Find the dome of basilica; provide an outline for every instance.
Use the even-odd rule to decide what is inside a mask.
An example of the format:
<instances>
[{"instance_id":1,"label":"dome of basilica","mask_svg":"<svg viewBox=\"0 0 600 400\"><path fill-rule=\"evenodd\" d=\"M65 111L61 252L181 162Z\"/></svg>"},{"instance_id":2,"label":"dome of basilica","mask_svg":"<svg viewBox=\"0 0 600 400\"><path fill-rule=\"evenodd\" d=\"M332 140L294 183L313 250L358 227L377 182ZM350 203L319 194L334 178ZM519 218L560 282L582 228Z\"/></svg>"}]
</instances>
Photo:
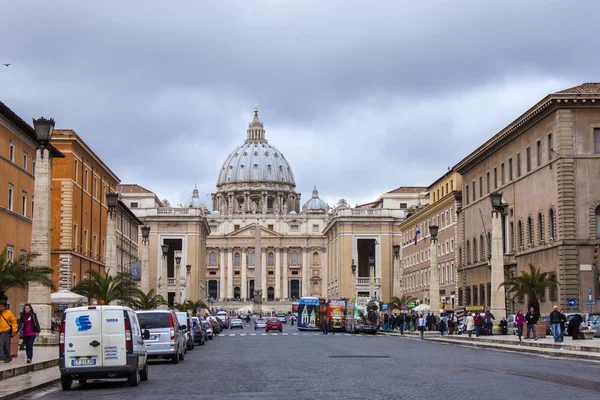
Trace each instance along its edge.
<instances>
[{"instance_id":1,"label":"dome of basilica","mask_svg":"<svg viewBox=\"0 0 600 400\"><path fill-rule=\"evenodd\" d=\"M256 108L254 118L249 125L247 132L247 138L243 144L235 149L226 159L219 173L217 185L246 182L275 182L287 184L295 186L294 176L291 168L288 162L278 149L269 144L265 137L265 131L262 123L258 118L258 111Z\"/></svg>"},{"instance_id":2,"label":"dome of basilica","mask_svg":"<svg viewBox=\"0 0 600 400\"><path fill-rule=\"evenodd\" d=\"M305 203L303 207L303 211L310 212L324 212L327 210L327 206L325 202L319 198L318 193L316 186L315 186L312 193L312 197Z\"/></svg>"}]
</instances>

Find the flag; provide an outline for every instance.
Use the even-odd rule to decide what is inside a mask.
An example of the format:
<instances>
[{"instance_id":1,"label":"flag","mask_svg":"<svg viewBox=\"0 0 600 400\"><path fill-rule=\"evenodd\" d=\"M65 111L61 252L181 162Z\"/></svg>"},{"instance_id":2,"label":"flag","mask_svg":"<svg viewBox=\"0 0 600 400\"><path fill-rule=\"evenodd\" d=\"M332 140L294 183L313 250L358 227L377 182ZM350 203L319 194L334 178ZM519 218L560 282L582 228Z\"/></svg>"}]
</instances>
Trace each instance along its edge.
<instances>
[{"instance_id":1,"label":"flag","mask_svg":"<svg viewBox=\"0 0 600 400\"><path fill-rule=\"evenodd\" d=\"M420 234L420 230L419 230L418 226L416 226L415 233L414 241L414 245L417 245L418 235Z\"/></svg>"}]
</instances>

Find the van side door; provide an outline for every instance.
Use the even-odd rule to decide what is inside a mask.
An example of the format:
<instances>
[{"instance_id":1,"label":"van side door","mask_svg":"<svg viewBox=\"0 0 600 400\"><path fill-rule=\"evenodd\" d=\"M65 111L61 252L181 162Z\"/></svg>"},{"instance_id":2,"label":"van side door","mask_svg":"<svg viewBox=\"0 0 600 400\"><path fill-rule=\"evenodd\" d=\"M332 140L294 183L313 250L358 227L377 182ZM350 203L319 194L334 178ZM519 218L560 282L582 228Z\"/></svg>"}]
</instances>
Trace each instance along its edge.
<instances>
[{"instance_id":1,"label":"van side door","mask_svg":"<svg viewBox=\"0 0 600 400\"><path fill-rule=\"evenodd\" d=\"M124 310L121 308L104 308L102 316L103 320L102 341L102 354L104 366L121 366L127 364L126 355L127 352L126 347Z\"/></svg>"}]
</instances>

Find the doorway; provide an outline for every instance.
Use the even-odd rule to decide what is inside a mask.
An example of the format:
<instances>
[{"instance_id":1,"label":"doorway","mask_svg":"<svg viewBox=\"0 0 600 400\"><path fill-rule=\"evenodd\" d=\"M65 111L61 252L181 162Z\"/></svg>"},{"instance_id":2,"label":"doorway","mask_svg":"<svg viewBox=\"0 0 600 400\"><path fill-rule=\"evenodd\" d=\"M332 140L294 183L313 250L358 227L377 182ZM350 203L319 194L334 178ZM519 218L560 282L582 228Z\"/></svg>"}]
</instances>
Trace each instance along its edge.
<instances>
[{"instance_id":1,"label":"doorway","mask_svg":"<svg viewBox=\"0 0 600 400\"><path fill-rule=\"evenodd\" d=\"M252 299L254 298L254 280L250 280L249 283L249 298Z\"/></svg>"},{"instance_id":2,"label":"doorway","mask_svg":"<svg viewBox=\"0 0 600 400\"><path fill-rule=\"evenodd\" d=\"M376 239L357 239L358 265L358 277L364 278L368 278L370 275L370 271L369 258L373 257L376 266L376 261L375 257L376 253ZM374 271L376 277L376 267Z\"/></svg>"},{"instance_id":3,"label":"doorway","mask_svg":"<svg viewBox=\"0 0 600 400\"><path fill-rule=\"evenodd\" d=\"M210 298L217 299L218 297L218 281L216 280L209 280L208 285L208 297Z\"/></svg>"},{"instance_id":4,"label":"doorway","mask_svg":"<svg viewBox=\"0 0 600 400\"><path fill-rule=\"evenodd\" d=\"M234 290L234 299L239 300L240 298L240 289L239 287L235 287Z\"/></svg>"},{"instance_id":5,"label":"doorway","mask_svg":"<svg viewBox=\"0 0 600 400\"><path fill-rule=\"evenodd\" d=\"M298 280L291 280L290 283L290 297L292 300L296 300L300 298L300 281Z\"/></svg>"},{"instance_id":6,"label":"doorway","mask_svg":"<svg viewBox=\"0 0 600 400\"><path fill-rule=\"evenodd\" d=\"M273 287L269 287L267 290L267 296L268 294L267 300L272 301L274 300L274 289Z\"/></svg>"}]
</instances>

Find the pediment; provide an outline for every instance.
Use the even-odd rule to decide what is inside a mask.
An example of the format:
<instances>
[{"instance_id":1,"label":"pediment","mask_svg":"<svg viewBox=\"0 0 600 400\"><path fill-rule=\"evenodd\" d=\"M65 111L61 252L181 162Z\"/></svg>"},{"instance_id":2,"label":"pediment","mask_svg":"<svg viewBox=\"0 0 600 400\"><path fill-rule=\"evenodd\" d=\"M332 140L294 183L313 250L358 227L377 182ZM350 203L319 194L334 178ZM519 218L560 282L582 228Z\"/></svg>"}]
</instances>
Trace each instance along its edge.
<instances>
[{"instance_id":1,"label":"pediment","mask_svg":"<svg viewBox=\"0 0 600 400\"><path fill-rule=\"evenodd\" d=\"M255 236L254 230L256 224L251 224L230 233L225 236L231 238L236 237L241 237L246 238ZM273 231L261 226L261 238L279 238L284 236Z\"/></svg>"}]
</instances>

